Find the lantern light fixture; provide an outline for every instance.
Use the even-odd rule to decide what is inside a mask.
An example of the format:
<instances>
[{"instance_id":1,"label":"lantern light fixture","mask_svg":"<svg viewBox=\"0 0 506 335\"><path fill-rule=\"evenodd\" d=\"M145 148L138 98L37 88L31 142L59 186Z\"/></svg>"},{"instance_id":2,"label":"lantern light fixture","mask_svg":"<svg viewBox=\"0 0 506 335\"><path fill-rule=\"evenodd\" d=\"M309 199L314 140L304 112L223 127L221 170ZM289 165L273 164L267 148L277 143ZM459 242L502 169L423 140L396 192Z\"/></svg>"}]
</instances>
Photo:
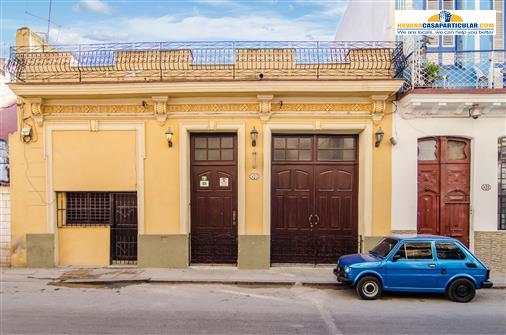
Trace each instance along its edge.
<instances>
[{"instance_id":1,"label":"lantern light fixture","mask_svg":"<svg viewBox=\"0 0 506 335\"><path fill-rule=\"evenodd\" d=\"M168 144L169 147L172 147L173 145L172 138L173 140L173 132L170 127L169 127L165 133L165 134Z\"/></svg>"},{"instance_id":2,"label":"lantern light fixture","mask_svg":"<svg viewBox=\"0 0 506 335\"><path fill-rule=\"evenodd\" d=\"M375 147L379 147L381 142L382 142L384 136L384 132L381 127L376 131L375 136Z\"/></svg>"},{"instance_id":3,"label":"lantern light fixture","mask_svg":"<svg viewBox=\"0 0 506 335\"><path fill-rule=\"evenodd\" d=\"M254 126L250 133L252 147L256 147L256 143L258 136L258 132Z\"/></svg>"}]
</instances>

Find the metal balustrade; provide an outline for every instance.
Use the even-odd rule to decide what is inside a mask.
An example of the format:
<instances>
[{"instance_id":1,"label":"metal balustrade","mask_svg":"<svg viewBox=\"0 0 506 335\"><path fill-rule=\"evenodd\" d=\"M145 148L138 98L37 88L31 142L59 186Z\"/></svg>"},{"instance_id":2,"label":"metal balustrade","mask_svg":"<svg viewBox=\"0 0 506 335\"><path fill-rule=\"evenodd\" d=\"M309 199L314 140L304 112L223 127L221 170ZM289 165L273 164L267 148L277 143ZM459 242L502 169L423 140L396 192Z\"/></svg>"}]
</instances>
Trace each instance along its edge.
<instances>
[{"instance_id":1,"label":"metal balustrade","mask_svg":"<svg viewBox=\"0 0 506 335\"><path fill-rule=\"evenodd\" d=\"M409 57L408 61L408 66L404 68L404 73L403 77L405 78L404 90L422 88L460 90L465 89L501 89L506 88L506 55L504 50L476 51L454 51L450 52L430 51L426 51L422 48L419 52L415 50Z\"/></svg>"},{"instance_id":2,"label":"metal balustrade","mask_svg":"<svg viewBox=\"0 0 506 335\"><path fill-rule=\"evenodd\" d=\"M27 47L12 47L7 67L13 81L23 83L74 82L147 81L244 80L327 80L350 79L388 79L400 76L406 64L401 42L340 42L336 41L320 42L266 42L183 42L127 43L52 46L46 45Z\"/></svg>"}]
</instances>

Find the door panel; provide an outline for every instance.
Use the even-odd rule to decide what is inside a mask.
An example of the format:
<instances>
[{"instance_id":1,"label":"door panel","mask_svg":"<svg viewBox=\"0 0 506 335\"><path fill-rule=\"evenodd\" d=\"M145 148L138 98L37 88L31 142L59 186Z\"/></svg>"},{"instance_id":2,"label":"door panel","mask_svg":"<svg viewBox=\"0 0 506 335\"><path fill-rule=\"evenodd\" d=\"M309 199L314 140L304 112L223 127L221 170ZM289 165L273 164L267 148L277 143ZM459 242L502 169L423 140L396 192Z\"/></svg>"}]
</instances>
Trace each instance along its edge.
<instances>
[{"instance_id":1,"label":"door panel","mask_svg":"<svg viewBox=\"0 0 506 335\"><path fill-rule=\"evenodd\" d=\"M317 213L317 219L314 225L313 232L318 241L317 248L318 261L323 262L331 262L336 261L336 256L356 252L358 246L356 236L357 236L356 213L356 203L353 199L356 192L355 187L355 165L317 165L315 168L315 213Z\"/></svg>"},{"instance_id":2,"label":"door panel","mask_svg":"<svg viewBox=\"0 0 506 335\"><path fill-rule=\"evenodd\" d=\"M418 147L418 211L417 233L422 234L432 234L449 236L459 239L464 245L469 245L470 177L470 143L467 139L451 137L432 138L420 139Z\"/></svg>"},{"instance_id":3,"label":"door panel","mask_svg":"<svg viewBox=\"0 0 506 335\"><path fill-rule=\"evenodd\" d=\"M281 263L288 263L294 256L301 262L311 262L314 256L313 252L309 251L313 242L308 234L310 229L310 223L309 221L313 206L314 191L312 187L313 173L312 166L294 165L290 166L272 166L272 195L273 199L272 212L271 248L272 262Z\"/></svg>"},{"instance_id":4,"label":"door panel","mask_svg":"<svg viewBox=\"0 0 506 335\"><path fill-rule=\"evenodd\" d=\"M138 235L137 212L137 194L134 192L116 192L111 194L113 210L113 222L111 226L111 261L113 264L124 263L134 263L137 259L137 239Z\"/></svg>"},{"instance_id":5,"label":"door panel","mask_svg":"<svg viewBox=\"0 0 506 335\"><path fill-rule=\"evenodd\" d=\"M271 261L275 263L334 263L340 255L356 252L358 247L357 238L357 203L356 136L310 135L273 135L272 185L271 218Z\"/></svg>"},{"instance_id":6,"label":"door panel","mask_svg":"<svg viewBox=\"0 0 506 335\"><path fill-rule=\"evenodd\" d=\"M237 191L236 136L231 134L191 134L191 141L191 234L190 238L191 246L191 263L237 263Z\"/></svg>"}]
</instances>

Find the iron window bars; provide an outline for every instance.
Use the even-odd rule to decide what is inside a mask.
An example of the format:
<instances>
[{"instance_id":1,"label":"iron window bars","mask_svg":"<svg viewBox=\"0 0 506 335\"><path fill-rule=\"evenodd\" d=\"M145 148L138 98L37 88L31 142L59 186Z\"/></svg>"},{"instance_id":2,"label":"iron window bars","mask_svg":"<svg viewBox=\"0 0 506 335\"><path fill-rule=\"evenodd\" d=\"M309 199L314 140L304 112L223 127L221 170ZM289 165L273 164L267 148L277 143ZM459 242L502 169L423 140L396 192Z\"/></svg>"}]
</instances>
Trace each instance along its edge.
<instances>
[{"instance_id":1,"label":"iron window bars","mask_svg":"<svg viewBox=\"0 0 506 335\"><path fill-rule=\"evenodd\" d=\"M11 47L7 69L16 82L38 83L47 82L177 81L211 80L291 80L392 78L400 75L406 64L401 42L341 42L337 41L319 42L270 42L164 42L122 43L18 47Z\"/></svg>"},{"instance_id":2,"label":"iron window bars","mask_svg":"<svg viewBox=\"0 0 506 335\"><path fill-rule=\"evenodd\" d=\"M110 227L118 225L137 225L136 212L137 206L135 192L56 192L57 210L57 225L59 228L69 226L85 227L90 226L103 226ZM133 217L130 212L132 209L135 210ZM124 222L126 217L129 222Z\"/></svg>"},{"instance_id":3,"label":"iron window bars","mask_svg":"<svg viewBox=\"0 0 506 335\"><path fill-rule=\"evenodd\" d=\"M92 226L111 226L113 222L112 193L104 192L57 192L57 225L59 228L67 226L77 226L81 227Z\"/></svg>"},{"instance_id":4,"label":"iron window bars","mask_svg":"<svg viewBox=\"0 0 506 335\"><path fill-rule=\"evenodd\" d=\"M498 143L498 230L506 230L506 136L499 138Z\"/></svg>"}]
</instances>

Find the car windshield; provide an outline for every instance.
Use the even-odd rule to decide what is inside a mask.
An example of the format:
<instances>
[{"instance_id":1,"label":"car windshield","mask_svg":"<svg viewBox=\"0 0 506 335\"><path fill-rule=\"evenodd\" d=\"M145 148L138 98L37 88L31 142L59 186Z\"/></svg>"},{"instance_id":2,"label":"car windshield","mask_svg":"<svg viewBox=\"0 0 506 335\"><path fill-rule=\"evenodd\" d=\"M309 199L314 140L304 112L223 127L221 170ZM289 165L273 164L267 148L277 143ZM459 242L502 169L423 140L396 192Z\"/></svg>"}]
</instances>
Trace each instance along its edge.
<instances>
[{"instance_id":1,"label":"car windshield","mask_svg":"<svg viewBox=\"0 0 506 335\"><path fill-rule=\"evenodd\" d=\"M390 238L385 238L378 244L372 249L368 252L371 254L382 258L385 258L396 245L398 242L398 240Z\"/></svg>"}]
</instances>

